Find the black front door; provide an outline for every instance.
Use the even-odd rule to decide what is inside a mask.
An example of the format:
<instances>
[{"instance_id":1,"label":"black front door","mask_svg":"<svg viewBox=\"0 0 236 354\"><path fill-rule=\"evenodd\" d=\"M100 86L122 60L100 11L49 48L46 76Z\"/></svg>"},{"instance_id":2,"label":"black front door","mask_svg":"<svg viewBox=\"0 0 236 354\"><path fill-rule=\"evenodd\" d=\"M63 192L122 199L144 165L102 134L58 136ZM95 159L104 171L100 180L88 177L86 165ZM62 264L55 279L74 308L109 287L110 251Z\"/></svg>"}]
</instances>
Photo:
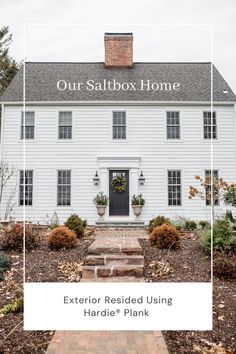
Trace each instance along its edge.
<instances>
[{"instance_id":1,"label":"black front door","mask_svg":"<svg viewBox=\"0 0 236 354\"><path fill-rule=\"evenodd\" d=\"M125 216L129 215L129 171L125 170L110 170L109 173L109 215L115 216ZM118 177L123 177L126 181L126 186L125 191L120 191L114 190L114 189L112 185L112 181Z\"/></svg>"}]
</instances>

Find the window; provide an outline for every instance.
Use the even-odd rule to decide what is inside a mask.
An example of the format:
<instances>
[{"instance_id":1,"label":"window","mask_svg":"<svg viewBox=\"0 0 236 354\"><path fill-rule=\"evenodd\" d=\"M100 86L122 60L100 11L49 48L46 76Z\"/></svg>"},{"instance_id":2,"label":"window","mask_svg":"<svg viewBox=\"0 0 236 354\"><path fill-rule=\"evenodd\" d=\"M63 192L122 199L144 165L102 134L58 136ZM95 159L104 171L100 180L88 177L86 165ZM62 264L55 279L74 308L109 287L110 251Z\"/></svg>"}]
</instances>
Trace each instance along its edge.
<instances>
[{"instance_id":1,"label":"window","mask_svg":"<svg viewBox=\"0 0 236 354\"><path fill-rule=\"evenodd\" d=\"M167 112L167 139L180 139L180 123L179 112Z\"/></svg>"},{"instance_id":2,"label":"window","mask_svg":"<svg viewBox=\"0 0 236 354\"><path fill-rule=\"evenodd\" d=\"M211 191L212 183L214 183L214 179L216 182L218 179L218 170L213 170L213 182L211 179L211 170L207 170L205 171L206 189L205 191L206 195L206 205L211 205L211 200L212 196L211 195ZM219 205L219 198L216 191L213 193L214 205Z\"/></svg>"},{"instance_id":3,"label":"window","mask_svg":"<svg viewBox=\"0 0 236 354\"><path fill-rule=\"evenodd\" d=\"M35 118L35 112L31 112L27 111L29 112L25 112L25 123L24 120L24 112L22 112L21 121L21 139L27 139L25 140L34 139Z\"/></svg>"},{"instance_id":4,"label":"window","mask_svg":"<svg viewBox=\"0 0 236 354\"><path fill-rule=\"evenodd\" d=\"M59 170L58 172L57 191L57 202L58 206L70 206L71 204L71 171L69 170Z\"/></svg>"},{"instance_id":5,"label":"window","mask_svg":"<svg viewBox=\"0 0 236 354\"><path fill-rule=\"evenodd\" d=\"M31 170L21 170L20 173L20 183L19 188L20 186L19 196L20 194L19 202L20 206L26 205L27 206L32 206L33 202L33 171Z\"/></svg>"},{"instance_id":6,"label":"window","mask_svg":"<svg viewBox=\"0 0 236 354\"><path fill-rule=\"evenodd\" d=\"M71 139L72 137L72 112L59 112L59 139Z\"/></svg>"},{"instance_id":7,"label":"window","mask_svg":"<svg viewBox=\"0 0 236 354\"><path fill-rule=\"evenodd\" d=\"M113 139L126 139L126 112L113 112Z\"/></svg>"},{"instance_id":8,"label":"window","mask_svg":"<svg viewBox=\"0 0 236 354\"><path fill-rule=\"evenodd\" d=\"M213 113L211 116L211 112L207 112L203 112L204 130L204 139L212 139L210 138L216 139L217 137L217 133L216 116L216 112L212 112ZM212 115L212 119L211 117Z\"/></svg>"},{"instance_id":9,"label":"window","mask_svg":"<svg viewBox=\"0 0 236 354\"><path fill-rule=\"evenodd\" d=\"M181 171L177 170L169 170L168 173L168 205L171 206L180 206L181 204Z\"/></svg>"}]
</instances>

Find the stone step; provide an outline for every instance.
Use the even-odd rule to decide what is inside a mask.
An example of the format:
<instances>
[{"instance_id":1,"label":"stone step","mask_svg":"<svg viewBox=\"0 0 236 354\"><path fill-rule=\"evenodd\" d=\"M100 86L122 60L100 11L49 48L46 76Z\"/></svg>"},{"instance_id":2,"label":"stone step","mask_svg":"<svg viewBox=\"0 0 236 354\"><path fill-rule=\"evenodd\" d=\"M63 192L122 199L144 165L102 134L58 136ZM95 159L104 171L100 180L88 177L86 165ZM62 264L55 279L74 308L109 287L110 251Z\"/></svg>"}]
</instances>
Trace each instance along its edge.
<instances>
[{"instance_id":1,"label":"stone step","mask_svg":"<svg viewBox=\"0 0 236 354\"><path fill-rule=\"evenodd\" d=\"M93 279L93 278L106 277L134 277L139 278L143 277L143 266L141 265L129 265L115 264L117 265L97 266L85 266L83 267L82 278Z\"/></svg>"},{"instance_id":2,"label":"stone step","mask_svg":"<svg viewBox=\"0 0 236 354\"><path fill-rule=\"evenodd\" d=\"M95 242L91 244L88 248L88 254L91 255L102 255L106 254L127 255L141 255L142 253L142 248L139 244L137 241L137 243L132 245L133 246L125 245L117 245L111 246L113 245L97 244L95 240Z\"/></svg>"},{"instance_id":3,"label":"stone step","mask_svg":"<svg viewBox=\"0 0 236 354\"><path fill-rule=\"evenodd\" d=\"M104 277L92 278L92 282L120 282L124 283L129 282L145 282L144 278L143 277L139 278L133 277L134 276L130 277L124 276L126 277ZM91 282L91 278L81 278L80 282Z\"/></svg>"},{"instance_id":4,"label":"stone step","mask_svg":"<svg viewBox=\"0 0 236 354\"><path fill-rule=\"evenodd\" d=\"M144 266L144 257L141 255L130 255L132 256L126 255L107 254L103 254L101 255L88 255L86 258L86 262L85 260L86 265L94 266L105 265L115 265L117 264L122 265L120 264L129 265L140 265Z\"/></svg>"},{"instance_id":5,"label":"stone step","mask_svg":"<svg viewBox=\"0 0 236 354\"><path fill-rule=\"evenodd\" d=\"M142 221L97 221L96 223L95 221L96 228L143 228L145 227L145 223Z\"/></svg>"}]
</instances>

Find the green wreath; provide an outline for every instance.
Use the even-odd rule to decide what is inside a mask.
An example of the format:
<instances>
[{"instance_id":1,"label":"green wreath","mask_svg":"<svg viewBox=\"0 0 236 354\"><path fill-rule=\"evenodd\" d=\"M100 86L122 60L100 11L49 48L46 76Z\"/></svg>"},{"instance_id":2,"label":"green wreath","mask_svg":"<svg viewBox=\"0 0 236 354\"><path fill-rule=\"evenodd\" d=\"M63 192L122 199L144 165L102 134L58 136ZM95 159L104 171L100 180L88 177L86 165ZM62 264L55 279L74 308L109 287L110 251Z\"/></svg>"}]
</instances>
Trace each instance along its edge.
<instances>
[{"instance_id":1,"label":"green wreath","mask_svg":"<svg viewBox=\"0 0 236 354\"><path fill-rule=\"evenodd\" d=\"M113 179L112 183L111 183L113 191L117 191L121 193L121 192L125 192L127 188L127 183L125 178L123 177L118 177L114 179Z\"/></svg>"}]
</instances>

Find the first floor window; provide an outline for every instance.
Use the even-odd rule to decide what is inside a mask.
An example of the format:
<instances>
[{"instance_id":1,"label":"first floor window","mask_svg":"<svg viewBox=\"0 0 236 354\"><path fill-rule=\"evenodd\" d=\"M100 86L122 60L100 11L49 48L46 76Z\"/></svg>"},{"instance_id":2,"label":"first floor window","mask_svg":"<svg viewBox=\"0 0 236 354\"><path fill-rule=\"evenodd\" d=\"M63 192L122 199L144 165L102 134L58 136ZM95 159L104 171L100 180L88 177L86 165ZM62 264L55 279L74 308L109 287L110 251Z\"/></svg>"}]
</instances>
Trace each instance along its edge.
<instances>
[{"instance_id":1,"label":"first floor window","mask_svg":"<svg viewBox=\"0 0 236 354\"><path fill-rule=\"evenodd\" d=\"M168 173L168 205L171 206L180 206L181 204L181 171L177 170L169 170Z\"/></svg>"},{"instance_id":2,"label":"first floor window","mask_svg":"<svg viewBox=\"0 0 236 354\"><path fill-rule=\"evenodd\" d=\"M20 197L19 203L22 207L24 205L28 206L32 206L33 202L33 171L31 170L21 170L20 173L20 189L19 193Z\"/></svg>"},{"instance_id":3,"label":"first floor window","mask_svg":"<svg viewBox=\"0 0 236 354\"><path fill-rule=\"evenodd\" d=\"M57 182L57 202L58 206L70 206L71 204L71 171L69 170L60 170L58 171Z\"/></svg>"},{"instance_id":4,"label":"first floor window","mask_svg":"<svg viewBox=\"0 0 236 354\"><path fill-rule=\"evenodd\" d=\"M214 205L219 205L219 197L217 194L217 192L214 187L214 182L217 182L218 180L218 170L213 170L213 178L211 178L211 170L206 170L205 173L205 177L206 185L205 189L206 197L205 196L206 201L206 205L211 205L211 200L213 197L214 201ZM212 184L213 186L213 196L211 192L212 190Z\"/></svg>"},{"instance_id":5,"label":"first floor window","mask_svg":"<svg viewBox=\"0 0 236 354\"><path fill-rule=\"evenodd\" d=\"M120 139L126 139L126 112L119 112L115 111L117 112L113 112L113 139L117 140Z\"/></svg>"},{"instance_id":6,"label":"first floor window","mask_svg":"<svg viewBox=\"0 0 236 354\"><path fill-rule=\"evenodd\" d=\"M216 112L212 112L210 111L208 112L204 112L203 114L204 132L204 139L216 139L217 137L217 131L216 116Z\"/></svg>"},{"instance_id":7,"label":"first floor window","mask_svg":"<svg viewBox=\"0 0 236 354\"><path fill-rule=\"evenodd\" d=\"M71 139L72 137L72 112L59 112L59 139Z\"/></svg>"},{"instance_id":8,"label":"first floor window","mask_svg":"<svg viewBox=\"0 0 236 354\"><path fill-rule=\"evenodd\" d=\"M27 139L25 140L34 139L35 120L35 112L33 112L25 111L27 112L22 112L21 121L21 139ZM24 113L25 113L25 117L24 114Z\"/></svg>"},{"instance_id":9,"label":"first floor window","mask_svg":"<svg viewBox=\"0 0 236 354\"><path fill-rule=\"evenodd\" d=\"M179 112L171 111L172 112L167 112L167 139L180 139L180 121Z\"/></svg>"}]
</instances>

